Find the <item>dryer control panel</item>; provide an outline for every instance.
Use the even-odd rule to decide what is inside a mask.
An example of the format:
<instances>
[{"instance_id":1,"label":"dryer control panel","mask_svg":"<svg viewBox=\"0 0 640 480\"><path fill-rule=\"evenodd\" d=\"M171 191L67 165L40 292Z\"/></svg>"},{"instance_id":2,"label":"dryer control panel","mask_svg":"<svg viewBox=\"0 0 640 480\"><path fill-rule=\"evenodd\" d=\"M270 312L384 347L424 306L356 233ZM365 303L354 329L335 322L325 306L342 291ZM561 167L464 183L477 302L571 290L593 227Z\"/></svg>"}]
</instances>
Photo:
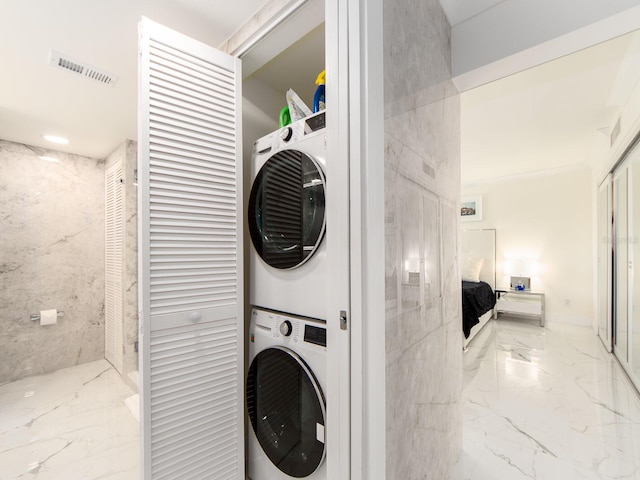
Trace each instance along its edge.
<instances>
[{"instance_id":1,"label":"dryer control panel","mask_svg":"<svg viewBox=\"0 0 640 480\"><path fill-rule=\"evenodd\" d=\"M281 141L278 146L284 146L288 143L294 143L309 135L322 130L326 127L326 115L324 111L295 122L287 126L280 128L278 137Z\"/></svg>"},{"instance_id":2,"label":"dryer control panel","mask_svg":"<svg viewBox=\"0 0 640 480\"><path fill-rule=\"evenodd\" d=\"M326 113L323 111L313 115L292 123L274 132L259 139L254 143L253 150L253 155L266 155L278 149L285 148L289 144L293 144L306 137L317 134L323 134L323 131L326 126ZM326 147L326 139L325 141L325 149Z\"/></svg>"},{"instance_id":3,"label":"dryer control panel","mask_svg":"<svg viewBox=\"0 0 640 480\"><path fill-rule=\"evenodd\" d=\"M303 120L305 124L305 134L317 131L326 127L326 116L324 111L309 117Z\"/></svg>"}]
</instances>

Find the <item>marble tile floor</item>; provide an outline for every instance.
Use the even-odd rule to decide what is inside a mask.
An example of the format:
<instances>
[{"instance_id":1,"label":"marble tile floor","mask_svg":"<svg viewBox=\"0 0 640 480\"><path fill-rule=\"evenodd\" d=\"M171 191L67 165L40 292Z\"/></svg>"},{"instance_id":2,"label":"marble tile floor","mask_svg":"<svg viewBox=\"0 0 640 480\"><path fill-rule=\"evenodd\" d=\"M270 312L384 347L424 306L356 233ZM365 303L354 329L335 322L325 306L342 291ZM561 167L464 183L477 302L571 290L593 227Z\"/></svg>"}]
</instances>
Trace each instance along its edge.
<instances>
[{"instance_id":1,"label":"marble tile floor","mask_svg":"<svg viewBox=\"0 0 640 480\"><path fill-rule=\"evenodd\" d=\"M640 398L617 362L605 349L590 328L551 323L541 329L537 320L505 316L489 323L470 345L464 356L463 426L463 449L452 478L456 480L508 480L531 479L541 480L640 479Z\"/></svg>"},{"instance_id":2,"label":"marble tile floor","mask_svg":"<svg viewBox=\"0 0 640 480\"><path fill-rule=\"evenodd\" d=\"M133 393L105 359L0 385L0 480L137 480L139 476L139 425L124 402Z\"/></svg>"}]
</instances>

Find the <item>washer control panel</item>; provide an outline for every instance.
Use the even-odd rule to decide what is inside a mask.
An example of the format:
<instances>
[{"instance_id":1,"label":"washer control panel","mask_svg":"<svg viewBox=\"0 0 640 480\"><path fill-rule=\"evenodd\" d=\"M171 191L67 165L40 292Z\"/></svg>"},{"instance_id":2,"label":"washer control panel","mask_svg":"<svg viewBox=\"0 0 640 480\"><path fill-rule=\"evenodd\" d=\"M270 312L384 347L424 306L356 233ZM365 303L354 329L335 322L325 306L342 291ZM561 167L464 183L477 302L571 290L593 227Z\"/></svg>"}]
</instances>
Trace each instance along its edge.
<instances>
[{"instance_id":1,"label":"washer control panel","mask_svg":"<svg viewBox=\"0 0 640 480\"><path fill-rule=\"evenodd\" d=\"M290 320L284 320L280 325L279 329L281 334L286 337L291 335L293 328Z\"/></svg>"},{"instance_id":2,"label":"washer control panel","mask_svg":"<svg viewBox=\"0 0 640 480\"><path fill-rule=\"evenodd\" d=\"M301 342L321 347L326 347L326 327L323 321L292 317L292 316L254 308L252 311L252 323L254 327L250 334L250 339L253 343L256 335L265 335L277 339L281 339L282 343L286 344L290 342L297 344Z\"/></svg>"}]
</instances>

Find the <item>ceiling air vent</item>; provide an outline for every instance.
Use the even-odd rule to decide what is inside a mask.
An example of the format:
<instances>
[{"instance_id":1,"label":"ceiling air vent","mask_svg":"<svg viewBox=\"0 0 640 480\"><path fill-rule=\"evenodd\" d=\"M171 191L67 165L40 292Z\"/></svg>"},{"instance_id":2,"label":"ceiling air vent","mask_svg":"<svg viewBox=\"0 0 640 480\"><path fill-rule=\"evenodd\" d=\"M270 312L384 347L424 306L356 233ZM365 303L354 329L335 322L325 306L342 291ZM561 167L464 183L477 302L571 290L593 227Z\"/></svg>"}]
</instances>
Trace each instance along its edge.
<instances>
[{"instance_id":1,"label":"ceiling air vent","mask_svg":"<svg viewBox=\"0 0 640 480\"><path fill-rule=\"evenodd\" d=\"M112 75L81 62L71 59L71 58L56 51L51 51L50 65L85 77L103 84L106 85L114 85L119 77Z\"/></svg>"}]
</instances>

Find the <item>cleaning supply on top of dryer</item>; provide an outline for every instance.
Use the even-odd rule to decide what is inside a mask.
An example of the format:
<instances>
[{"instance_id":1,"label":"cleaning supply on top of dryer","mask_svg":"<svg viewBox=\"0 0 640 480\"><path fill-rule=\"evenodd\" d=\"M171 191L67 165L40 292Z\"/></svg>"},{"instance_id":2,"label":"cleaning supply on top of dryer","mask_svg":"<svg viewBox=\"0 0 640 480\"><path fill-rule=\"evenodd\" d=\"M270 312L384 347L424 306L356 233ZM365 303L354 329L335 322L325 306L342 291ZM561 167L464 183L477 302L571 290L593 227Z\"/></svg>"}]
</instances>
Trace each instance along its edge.
<instances>
[{"instance_id":1,"label":"cleaning supply on top of dryer","mask_svg":"<svg viewBox=\"0 0 640 480\"><path fill-rule=\"evenodd\" d=\"M287 105L288 103L290 117L292 122L298 121L311 115L312 113L308 106L303 102L293 89L290 88L286 93Z\"/></svg>"},{"instance_id":2,"label":"cleaning supply on top of dryer","mask_svg":"<svg viewBox=\"0 0 640 480\"><path fill-rule=\"evenodd\" d=\"M288 105L286 106L281 109L279 116L279 128L281 128L287 125L291 124L291 118Z\"/></svg>"},{"instance_id":3,"label":"cleaning supply on top of dryer","mask_svg":"<svg viewBox=\"0 0 640 480\"><path fill-rule=\"evenodd\" d=\"M325 69L319 73L316 79L315 83L317 86L314 96L312 109L314 114L318 112L325 109Z\"/></svg>"}]
</instances>

